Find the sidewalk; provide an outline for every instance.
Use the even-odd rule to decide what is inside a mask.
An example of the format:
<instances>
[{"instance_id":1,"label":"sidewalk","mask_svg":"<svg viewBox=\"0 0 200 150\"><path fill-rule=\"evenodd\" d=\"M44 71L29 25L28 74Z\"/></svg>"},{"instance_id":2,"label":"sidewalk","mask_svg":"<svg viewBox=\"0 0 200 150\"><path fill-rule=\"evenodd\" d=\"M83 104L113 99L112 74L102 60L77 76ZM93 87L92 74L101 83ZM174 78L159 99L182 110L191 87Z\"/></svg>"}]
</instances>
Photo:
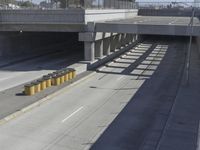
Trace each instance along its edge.
<instances>
[{"instance_id":1,"label":"sidewalk","mask_svg":"<svg viewBox=\"0 0 200 150\"><path fill-rule=\"evenodd\" d=\"M166 125L162 136L158 145L157 150L197 150L197 145L199 145L200 143L199 135L200 129L199 130L200 124L200 60L197 48L193 46L191 57L190 79L190 85L187 87L181 87L181 88L178 93L175 103L173 107L169 118Z\"/></svg>"}]
</instances>

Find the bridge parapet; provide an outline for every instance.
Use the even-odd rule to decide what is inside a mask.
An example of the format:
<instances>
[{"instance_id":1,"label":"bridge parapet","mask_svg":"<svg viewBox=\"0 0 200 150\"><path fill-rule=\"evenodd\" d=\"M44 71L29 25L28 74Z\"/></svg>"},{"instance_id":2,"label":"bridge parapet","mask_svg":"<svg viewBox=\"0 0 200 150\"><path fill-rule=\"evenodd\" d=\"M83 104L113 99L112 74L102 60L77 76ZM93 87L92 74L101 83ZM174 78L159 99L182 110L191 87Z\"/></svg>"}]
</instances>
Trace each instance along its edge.
<instances>
[{"instance_id":1,"label":"bridge parapet","mask_svg":"<svg viewBox=\"0 0 200 150\"><path fill-rule=\"evenodd\" d=\"M84 13L85 13L83 9L70 9L68 10L0 10L0 22L3 23L83 23L84 21Z\"/></svg>"}]
</instances>

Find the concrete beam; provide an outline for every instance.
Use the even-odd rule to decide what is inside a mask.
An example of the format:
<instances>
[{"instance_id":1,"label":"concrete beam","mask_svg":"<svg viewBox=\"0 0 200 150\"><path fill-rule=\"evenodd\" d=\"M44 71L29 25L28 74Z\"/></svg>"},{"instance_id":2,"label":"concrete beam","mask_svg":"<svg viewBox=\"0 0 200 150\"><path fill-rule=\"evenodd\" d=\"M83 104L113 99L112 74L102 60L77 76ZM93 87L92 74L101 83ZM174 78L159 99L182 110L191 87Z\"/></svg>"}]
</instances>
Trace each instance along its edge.
<instances>
[{"instance_id":1,"label":"concrete beam","mask_svg":"<svg viewBox=\"0 0 200 150\"><path fill-rule=\"evenodd\" d=\"M79 35L79 41L93 41L102 40L102 39L110 37L114 35L116 35L119 33L111 33L113 34L106 32L108 33L98 32L80 32Z\"/></svg>"},{"instance_id":2,"label":"concrete beam","mask_svg":"<svg viewBox=\"0 0 200 150\"><path fill-rule=\"evenodd\" d=\"M141 24L136 24L110 23L96 23L96 27L95 28L96 32L108 32L123 33L142 34L161 35L169 35L182 36L186 36L190 35L191 31L191 30L188 26L184 25L159 25ZM200 32L200 26L194 26L193 32L192 35L194 36L198 36Z\"/></svg>"},{"instance_id":3,"label":"concrete beam","mask_svg":"<svg viewBox=\"0 0 200 150\"><path fill-rule=\"evenodd\" d=\"M0 26L0 31L17 31L34 32L84 32L85 28L85 24L80 23L72 24L64 24L58 23L60 24L53 23L55 24L38 23L28 23L30 24L24 23L1 23Z\"/></svg>"}]
</instances>

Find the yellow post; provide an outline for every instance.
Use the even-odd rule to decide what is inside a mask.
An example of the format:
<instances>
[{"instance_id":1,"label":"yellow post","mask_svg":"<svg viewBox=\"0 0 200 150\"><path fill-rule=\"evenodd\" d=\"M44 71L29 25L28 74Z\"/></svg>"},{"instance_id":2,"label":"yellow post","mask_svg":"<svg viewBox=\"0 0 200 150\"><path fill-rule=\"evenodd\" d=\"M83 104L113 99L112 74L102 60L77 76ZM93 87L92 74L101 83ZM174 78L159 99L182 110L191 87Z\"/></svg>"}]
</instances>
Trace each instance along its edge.
<instances>
[{"instance_id":1,"label":"yellow post","mask_svg":"<svg viewBox=\"0 0 200 150\"><path fill-rule=\"evenodd\" d=\"M51 87L51 78L48 78L46 81L46 85L47 89L49 87Z\"/></svg>"},{"instance_id":2,"label":"yellow post","mask_svg":"<svg viewBox=\"0 0 200 150\"><path fill-rule=\"evenodd\" d=\"M56 84L56 74L54 74L53 76L52 74L51 84L55 86Z\"/></svg>"},{"instance_id":3,"label":"yellow post","mask_svg":"<svg viewBox=\"0 0 200 150\"><path fill-rule=\"evenodd\" d=\"M35 86L32 84L28 84L24 86L25 90L24 89L25 95L31 96L35 94Z\"/></svg>"},{"instance_id":4,"label":"yellow post","mask_svg":"<svg viewBox=\"0 0 200 150\"><path fill-rule=\"evenodd\" d=\"M69 72L69 79L71 80L73 78L73 74L71 70Z\"/></svg>"},{"instance_id":5,"label":"yellow post","mask_svg":"<svg viewBox=\"0 0 200 150\"><path fill-rule=\"evenodd\" d=\"M33 83L35 87L35 93L37 93L41 91L41 84L39 82L35 82Z\"/></svg>"},{"instance_id":6,"label":"yellow post","mask_svg":"<svg viewBox=\"0 0 200 150\"><path fill-rule=\"evenodd\" d=\"M66 71L65 74L65 81L68 81L69 79L68 75L68 71Z\"/></svg>"},{"instance_id":7,"label":"yellow post","mask_svg":"<svg viewBox=\"0 0 200 150\"><path fill-rule=\"evenodd\" d=\"M43 78L46 82L46 88L51 87L51 77L48 75L44 76L43 77Z\"/></svg>"},{"instance_id":8,"label":"yellow post","mask_svg":"<svg viewBox=\"0 0 200 150\"><path fill-rule=\"evenodd\" d=\"M61 73L58 75L60 78L60 84L63 84L64 82L64 80L65 78L63 73Z\"/></svg>"},{"instance_id":9,"label":"yellow post","mask_svg":"<svg viewBox=\"0 0 200 150\"><path fill-rule=\"evenodd\" d=\"M76 76L76 70L74 68L72 71L72 77L75 78Z\"/></svg>"},{"instance_id":10,"label":"yellow post","mask_svg":"<svg viewBox=\"0 0 200 150\"><path fill-rule=\"evenodd\" d=\"M38 82L40 82L41 90L45 90L46 88L46 80L42 79L39 79Z\"/></svg>"},{"instance_id":11,"label":"yellow post","mask_svg":"<svg viewBox=\"0 0 200 150\"><path fill-rule=\"evenodd\" d=\"M56 79L55 85L60 85L61 84L60 81L60 76L57 76Z\"/></svg>"}]
</instances>

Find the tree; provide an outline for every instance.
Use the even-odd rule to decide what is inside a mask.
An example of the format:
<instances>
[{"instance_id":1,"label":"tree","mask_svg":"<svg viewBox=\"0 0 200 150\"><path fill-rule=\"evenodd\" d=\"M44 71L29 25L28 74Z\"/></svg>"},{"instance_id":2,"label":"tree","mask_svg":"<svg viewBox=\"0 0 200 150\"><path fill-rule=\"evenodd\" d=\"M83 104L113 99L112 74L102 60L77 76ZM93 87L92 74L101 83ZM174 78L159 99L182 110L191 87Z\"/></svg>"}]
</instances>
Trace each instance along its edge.
<instances>
[{"instance_id":1,"label":"tree","mask_svg":"<svg viewBox=\"0 0 200 150\"><path fill-rule=\"evenodd\" d=\"M33 7L35 5L29 1L25 1L23 2L19 2L18 5L22 7Z\"/></svg>"}]
</instances>

